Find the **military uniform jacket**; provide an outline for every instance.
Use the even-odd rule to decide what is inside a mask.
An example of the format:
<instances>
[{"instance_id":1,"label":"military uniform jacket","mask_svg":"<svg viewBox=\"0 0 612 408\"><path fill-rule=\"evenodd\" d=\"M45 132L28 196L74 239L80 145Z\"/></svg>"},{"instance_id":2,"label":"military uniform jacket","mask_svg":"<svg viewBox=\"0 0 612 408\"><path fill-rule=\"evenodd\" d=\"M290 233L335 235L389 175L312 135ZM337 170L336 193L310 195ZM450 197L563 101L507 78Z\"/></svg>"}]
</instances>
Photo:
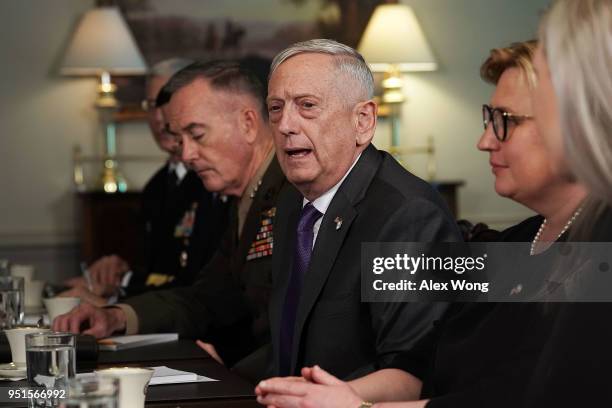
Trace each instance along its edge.
<instances>
[{"instance_id":1,"label":"military uniform jacket","mask_svg":"<svg viewBox=\"0 0 612 408\"><path fill-rule=\"evenodd\" d=\"M342 378L353 378L377 370L401 351L409 349L432 328L434 322L447 307L441 303L365 303L361 301L361 246L363 242L425 242L460 241L460 234L452 217L441 197L430 185L409 173L387 153L379 151L371 145L363 153L334 196L322 220L309 265L305 275L297 310L293 340L291 372L297 376L302 367L316 364ZM273 363L271 375L279 375L279 348L281 319L293 258L297 225L303 201L303 196L293 189L279 199L273 273L275 288L270 304L271 332Z\"/></svg>"},{"instance_id":2,"label":"military uniform jacket","mask_svg":"<svg viewBox=\"0 0 612 408\"><path fill-rule=\"evenodd\" d=\"M223 202L205 189L199 177L192 171L188 171L180 183L176 184L176 177L172 180L167 163L152 177L143 190L142 199L142 218L144 230L144 265L134 268L134 274L126 291L129 296L151 290L192 284L201 268L210 260L218 246L219 238L227 227L229 205Z\"/></svg>"},{"instance_id":3,"label":"military uniform jacket","mask_svg":"<svg viewBox=\"0 0 612 408\"><path fill-rule=\"evenodd\" d=\"M228 366L269 340L269 331L267 310L271 287L271 255L274 250L275 214L278 195L288 185L277 161L273 159L263 177L244 222L242 235L238 237L237 201L232 204L229 227L224 235L219 248L211 260L200 272L196 281L191 287L155 292L128 299L125 303L134 308L139 318L139 333L168 332L178 332L182 337L202 339L214 343Z\"/></svg>"}]
</instances>

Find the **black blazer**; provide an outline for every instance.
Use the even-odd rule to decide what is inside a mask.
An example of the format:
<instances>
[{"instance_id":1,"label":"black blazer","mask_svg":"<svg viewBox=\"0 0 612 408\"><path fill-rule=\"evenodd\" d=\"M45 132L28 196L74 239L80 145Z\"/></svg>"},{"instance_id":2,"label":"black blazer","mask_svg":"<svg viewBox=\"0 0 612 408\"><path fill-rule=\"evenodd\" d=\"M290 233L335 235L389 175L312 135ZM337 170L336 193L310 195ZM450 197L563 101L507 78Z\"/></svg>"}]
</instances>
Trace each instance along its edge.
<instances>
[{"instance_id":1,"label":"black blazer","mask_svg":"<svg viewBox=\"0 0 612 408\"><path fill-rule=\"evenodd\" d=\"M442 199L429 184L411 174L388 154L369 145L335 195L322 221L305 278L296 318L294 334L292 372L297 375L301 367L317 364L343 378L352 378L376 370L389 361L398 353L411 347L417 340L431 329L432 323L445 310L446 305L439 303L361 303L360 256L362 242L411 242L460 241L460 235L455 223ZM274 291L270 303L272 350L272 375L279 374L279 346L280 324L295 243L297 223L303 199L299 192L293 189L279 199L276 237L273 260ZM335 217L341 217L343 221L341 228L336 230Z\"/></svg>"}]
</instances>

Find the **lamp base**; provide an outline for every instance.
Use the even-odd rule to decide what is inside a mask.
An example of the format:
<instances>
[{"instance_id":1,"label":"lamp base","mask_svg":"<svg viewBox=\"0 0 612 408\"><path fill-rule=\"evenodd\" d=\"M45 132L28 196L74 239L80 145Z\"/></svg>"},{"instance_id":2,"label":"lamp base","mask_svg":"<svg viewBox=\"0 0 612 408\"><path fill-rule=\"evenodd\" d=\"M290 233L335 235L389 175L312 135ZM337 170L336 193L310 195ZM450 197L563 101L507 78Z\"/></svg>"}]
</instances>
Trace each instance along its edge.
<instances>
[{"instance_id":1,"label":"lamp base","mask_svg":"<svg viewBox=\"0 0 612 408\"><path fill-rule=\"evenodd\" d=\"M117 161L112 159L106 159L104 162L104 168L103 168L99 183L99 187L106 193L121 193L126 192L128 188L128 184L126 179L121 174L118 169Z\"/></svg>"}]
</instances>

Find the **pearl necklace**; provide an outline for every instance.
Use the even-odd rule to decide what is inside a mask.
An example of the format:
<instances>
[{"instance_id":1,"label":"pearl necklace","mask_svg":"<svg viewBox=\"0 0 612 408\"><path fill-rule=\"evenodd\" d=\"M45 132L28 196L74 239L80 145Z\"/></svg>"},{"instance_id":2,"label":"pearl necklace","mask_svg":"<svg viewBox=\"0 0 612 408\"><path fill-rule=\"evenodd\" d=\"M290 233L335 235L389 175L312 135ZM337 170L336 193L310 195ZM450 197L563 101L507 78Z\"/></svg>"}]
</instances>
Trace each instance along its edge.
<instances>
[{"instance_id":1,"label":"pearl necklace","mask_svg":"<svg viewBox=\"0 0 612 408\"><path fill-rule=\"evenodd\" d=\"M530 255L533 256L535 251L535 248L539 241L540 237L545 229L547 224L547 219L545 218L539 228L531 244L530 249ZM582 211L582 207L579 207L573 214L572 216L566 223L554 241L557 241L569 228Z\"/></svg>"}]
</instances>

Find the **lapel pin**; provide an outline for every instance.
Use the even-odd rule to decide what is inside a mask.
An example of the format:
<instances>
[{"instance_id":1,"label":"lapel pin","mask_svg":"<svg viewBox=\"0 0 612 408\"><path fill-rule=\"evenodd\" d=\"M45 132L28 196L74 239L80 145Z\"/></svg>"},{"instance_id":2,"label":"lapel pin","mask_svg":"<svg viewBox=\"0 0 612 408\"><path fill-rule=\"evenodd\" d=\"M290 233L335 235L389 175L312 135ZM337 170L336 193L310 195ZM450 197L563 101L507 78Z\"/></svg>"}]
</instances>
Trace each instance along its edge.
<instances>
[{"instance_id":1,"label":"lapel pin","mask_svg":"<svg viewBox=\"0 0 612 408\"><path fill-rule=\"evenodd\" d=\"M336 223L336 228L334 229L339 230L341 228L343 221L344 220L340 217L338 216L334 219L335 225Z\"/></svg>"}]
</instances>

